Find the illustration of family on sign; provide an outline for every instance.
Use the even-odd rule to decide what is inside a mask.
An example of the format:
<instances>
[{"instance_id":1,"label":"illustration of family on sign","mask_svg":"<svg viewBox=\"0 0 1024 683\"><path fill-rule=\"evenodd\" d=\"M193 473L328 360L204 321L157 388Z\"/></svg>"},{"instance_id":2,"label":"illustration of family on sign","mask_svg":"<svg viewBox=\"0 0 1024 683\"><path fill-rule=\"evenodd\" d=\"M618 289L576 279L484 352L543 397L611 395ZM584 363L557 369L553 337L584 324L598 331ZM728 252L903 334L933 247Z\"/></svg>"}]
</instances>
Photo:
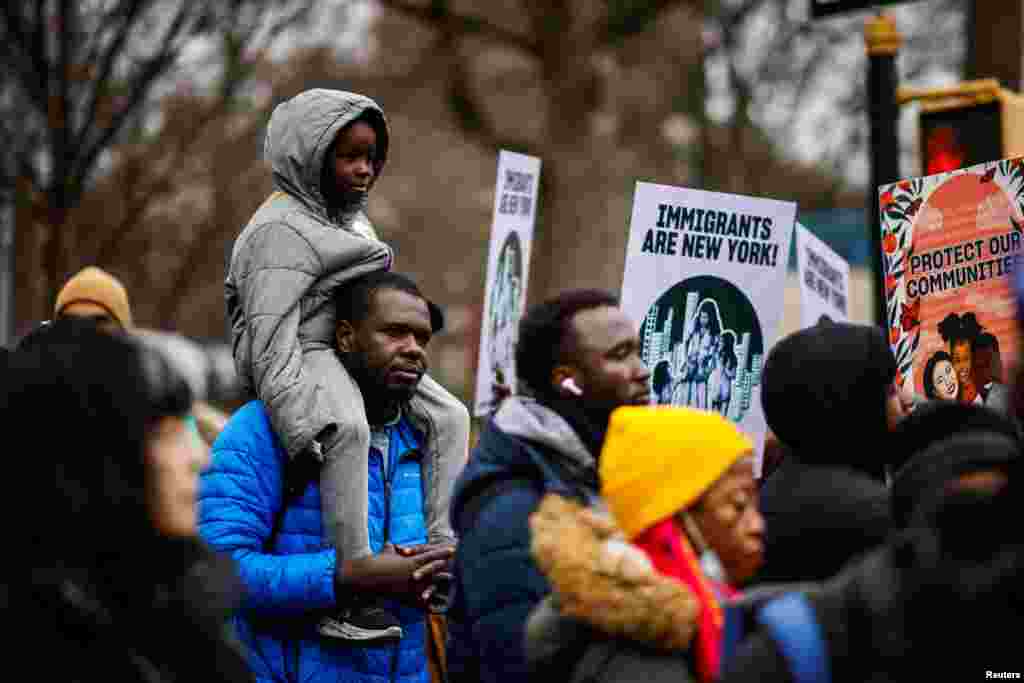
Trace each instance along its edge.
<instances>
[{"instance_id":1,"label":"illustration of family on sign","mask_svg":"<svg viewBox=\"0 0 1024 683\"><path fill-rule=\"evenodd\" d=\"M927 359L923 374L923 386L927 399L983 404L1001 411L1009 410L1009 396L1007 388L1003 382L1003 371L998 339L981 326L974 313L959 314L951 313L938 323L938 331L948 349L937 351Z\"/></svg>"},{"instance_id":2,"label":"illustration of family on sign","mask_svg":"<svg viewBox=\"0 0 1024 683\"><path fill-rule=\"evenodd\" d=\"M657 404L683 406L715 411L737 422L749 408L751 389L759 383L762 348L761 334L751 307L744 297L740 307L729 301L733 287L723 281L717 281L713 296L701 296L699 283L687 282L668 291L649 311L645 319L642 336L644 361L652 369L652 388ZM739 334L725 325L722 319L733 318L743 332ZM744 331L752 327L757 331Z\"/></svg>"}]
</instances>

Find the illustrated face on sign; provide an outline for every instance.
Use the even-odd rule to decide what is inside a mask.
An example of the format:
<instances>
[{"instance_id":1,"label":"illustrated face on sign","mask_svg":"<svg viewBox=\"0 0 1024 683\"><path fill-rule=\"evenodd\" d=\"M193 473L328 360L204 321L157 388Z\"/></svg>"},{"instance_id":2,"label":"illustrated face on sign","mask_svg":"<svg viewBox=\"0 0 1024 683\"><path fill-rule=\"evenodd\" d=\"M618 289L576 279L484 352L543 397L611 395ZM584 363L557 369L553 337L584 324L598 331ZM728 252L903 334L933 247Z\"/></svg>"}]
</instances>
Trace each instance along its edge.
<instances>
[{"instance_id":1,"label":"illustrated face on sign","mask_svg":"<svg viewBox=\"0 0 1024 683\"><path fill-rule=\"evenodd\" d=\"M946 360L942 360L935 364L932 374L932 383L935 389L936 397L941 400L955 401L959 390L958 374L954 369L954 364Z\"/></svg>"},{"instance_id":2,"label":"illustrated face on sign","mask_svg":"<svg viewBox=\"0 0 1024 683\"><path fill-rule=\"evenodd\" d=\"M992 382L1002 382L1002 366L1000 354L994 337L990 335L983 335L976 343L972 351L973 363L973 373L976 383L983 387Z\"/></svg>"},{"instance_id":3,"label":"illustrated face on sign","mask_svg":"<svg viewBox=\"0 0 1024 683\"><path fill-rule=\"evenodd\" d=\"M975 378L980 386L984 386L993 381L993 351L989 348L978 348L973 354L973 370Z\"/></svg>"},{"instance_id":4,"label":"illustrated face on sign","mask_svg":"<svg viewBox=\"0 0 1024 683\"><path fill-rule=\"evenodd\" d=\"M699 315L700 328L707 328L709 324L709 315L706 310L702 310Z\"/></svg>"},{"instance_id":5,"label":"illustrated face on sign","mask_svg":"<svg viewBox=\"0 0 1024 683\"><path fill-rule=\"evenodd\" d=\"M970 342L966 340L954 340L951 344L951 355L958 379L961 384L967 384L971 382L971 375L973 367L973 361Z\"/></svg>"}]
</instances>

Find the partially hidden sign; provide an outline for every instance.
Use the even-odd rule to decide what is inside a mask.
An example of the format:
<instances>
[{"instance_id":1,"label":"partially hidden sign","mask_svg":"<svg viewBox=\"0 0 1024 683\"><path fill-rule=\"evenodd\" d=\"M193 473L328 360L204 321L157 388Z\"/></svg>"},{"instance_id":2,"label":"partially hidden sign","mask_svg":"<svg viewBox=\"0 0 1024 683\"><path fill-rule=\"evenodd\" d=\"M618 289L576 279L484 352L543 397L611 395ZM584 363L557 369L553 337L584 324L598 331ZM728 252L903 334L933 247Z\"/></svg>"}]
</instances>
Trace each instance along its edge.
<instances>
[{"instance_id":1,"label":"partially hidden sign","mask_svg":"<svg viewBox=\"0 0 1024 683\"><path fill-rule=\"evenodd\" d=\"M538 158L501 150L499 156L492 226L489 249L476 383L474 414L480 416L490 414L495 408L494 383L504 384L514 391L516 383L514 352L520 318L525 304L541 162Z\"/></svg>"},{"instance_id":2,"label":"partially hidden sign","mask_svg":"<svg viewBox=\"0 0 1024 683\"><path fill-rule=\"evenodd\" d=\"M796 227L796 244L798 271L800 282L802 327L808 327L816 324L824 318L837 322L845 322L849 320L849 290L850 266L844 259L802 225L798 223Z\"/></svg>"},{"instance_id":3,"label":"partially hidden sign","mask_svg":"<svg viewBox=\"0 0 1024 683\"><path fill-rule=\"evenodd\" d=\"M635 191L621 300L625 312L641 325L642 358L652 373L652 394L658 404L684 406L721 412L755 441L759 462L766 428L760 401L761 372L766 353L776 339L782 315L785 279L796 211L794 203L639 182Z\"/></svg>"},{"instance_id":4,"label":"partially hidden sign","mask_svg":"<svg viewBox=\"0 0 1024 683\"><path fill-rule=\"evenodd\" d=\"M1006 384L1013 371L1020 345L1013 274L1020 257L1024 232L1024 158L982 164L951 172L885 185L879 189L883 254L883 270L889 340L898 363L897 383L924 398L982 404L1004 411L1009 409Z\"/></svg>"}]
</instances>

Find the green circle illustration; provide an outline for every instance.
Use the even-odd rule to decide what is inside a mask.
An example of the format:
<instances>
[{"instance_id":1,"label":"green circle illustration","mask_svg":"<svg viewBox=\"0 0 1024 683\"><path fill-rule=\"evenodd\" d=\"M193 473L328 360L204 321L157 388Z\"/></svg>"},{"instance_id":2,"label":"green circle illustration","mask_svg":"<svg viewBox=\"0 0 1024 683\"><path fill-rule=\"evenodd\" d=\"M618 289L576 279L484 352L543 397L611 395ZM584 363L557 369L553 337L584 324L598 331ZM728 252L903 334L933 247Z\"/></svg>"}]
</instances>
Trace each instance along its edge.
<instances>
[{"instance_id":1,"label":"green circle illustration","mask_svg":"<svg viewBox=\"0 0 1024 683\"><path fill-rule=\"evenodd\" d=\"M758 316L748 297L732 283L714 276L703 275L685 279L662 293L646 314L641 331L642 357L651 372L652 393L659 405L686 406L718 412L738 423L750 408L753 388L759 385L764 354L764 340Z\"/></svg>"}]
</instances>

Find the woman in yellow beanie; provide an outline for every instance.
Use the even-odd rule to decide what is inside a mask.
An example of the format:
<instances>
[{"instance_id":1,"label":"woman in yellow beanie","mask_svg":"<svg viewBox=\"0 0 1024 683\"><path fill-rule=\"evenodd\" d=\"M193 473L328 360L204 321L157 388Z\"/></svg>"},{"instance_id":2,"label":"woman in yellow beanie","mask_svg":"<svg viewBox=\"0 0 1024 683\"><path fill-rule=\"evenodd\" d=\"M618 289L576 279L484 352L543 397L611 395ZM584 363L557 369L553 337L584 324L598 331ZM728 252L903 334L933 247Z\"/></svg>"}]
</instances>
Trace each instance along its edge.
<instances>
[{"instance_id":1,"label":"woman in yellow beanie","mask_svg":"<svg viewBox=\"0 0 1024 683\"><path fill-rule=\"evenodd\" d=\"M605 672L594 680L656 680L681 662L702 682L712 681L718 677L724 625L722 602L736 595L734 588L751 578L762 562L763 521L759 513L751 442L718 413L682 408L623 407L613 412L600 460L602 494L615 523L630 544L619 551L589 512L581 511L573 518L558 501L546 501L530 523L535 535L534 552L552 583L563 619L567 615L614 639L612 647L619 659L607 656L608 642L595 641L593 648L605 650ZM567 637L564 624L558 629L543 627L540 618L531 620L532 649L550 662L558 660L557 648L551 641ZM622 647L622 638L670 650L675 654L643 655ZM583 664L597 655L589 653L579 657L569 680L579 677ZM585 544L578 529L590 527L597 543ZM658 596L645 611L636 595ZM649 568L644 572L634 555L637 549ZM571 543L553 542L552 530ZM614 575L614 590L608 590L609 575ZM660 584L668 580L676 592Z\"/></svg>"},{"instance_id":2,"label":"woman in yellow beanie","mask_svg":"<svg viewBox=\"0 0 1024 683\"><path fill-rule=\"evenodd\" d=\"M702 605L694 653L698 676L706 682L718 676L724 618L720 601L734 595L733 588L752 577L763 560L763 520L759 514L752 458L753 444L730 422L718 414L683 408L638 409L625 407L613 414L600 462L602 493L614 517L631 542L643 550L660 573L677 578L693 591Z\"/></svg>"}]
</instances>

